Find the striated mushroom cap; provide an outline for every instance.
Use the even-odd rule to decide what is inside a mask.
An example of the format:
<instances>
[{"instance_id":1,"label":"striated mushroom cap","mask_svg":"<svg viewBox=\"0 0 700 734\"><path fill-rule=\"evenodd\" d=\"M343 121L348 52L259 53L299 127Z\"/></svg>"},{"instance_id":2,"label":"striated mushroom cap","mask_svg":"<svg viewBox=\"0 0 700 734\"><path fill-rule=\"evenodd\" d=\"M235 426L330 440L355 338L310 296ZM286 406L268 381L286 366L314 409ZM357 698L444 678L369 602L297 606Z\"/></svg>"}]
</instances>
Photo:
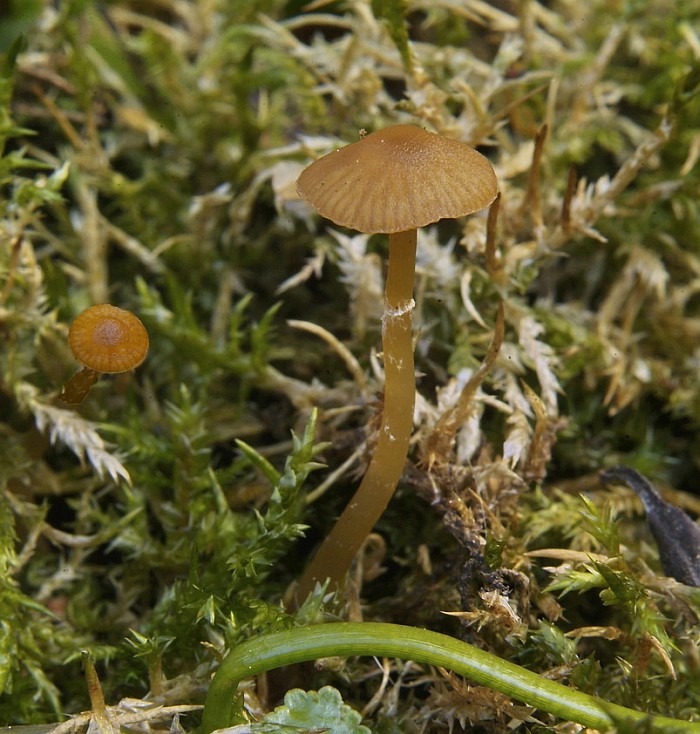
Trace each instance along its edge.
<instances>
[{"instance_id":1,"label":"striated mushroom cap","mask_svg":"<svg viewBox=\"0 0 700 734\"><path fill-rule=\"evenodd\" d=\"M68 341L75 358L85 366L98 372L107 373L125 372L139 366L145 359L149 346L148 334L142 322L132 313L109 304L99 304L86 309L74 319L69 330Z\"/></svg>"},{"instance_id":2,"label":"striated mushroom cap","mask_svg":"<svg viewBox=\"0 0 700 734\"><path fill-rule=\"evenodd\" d=\"M485 208L495 199L498 190L496 177L490 162L467 144L409 125L396 125L373 133L362 139L328 154L308 166L297 179L298 193L321 215L337 224L366 233L391 233L421 227L444 218L457 218Z\"/></svg>"}]
</instances>

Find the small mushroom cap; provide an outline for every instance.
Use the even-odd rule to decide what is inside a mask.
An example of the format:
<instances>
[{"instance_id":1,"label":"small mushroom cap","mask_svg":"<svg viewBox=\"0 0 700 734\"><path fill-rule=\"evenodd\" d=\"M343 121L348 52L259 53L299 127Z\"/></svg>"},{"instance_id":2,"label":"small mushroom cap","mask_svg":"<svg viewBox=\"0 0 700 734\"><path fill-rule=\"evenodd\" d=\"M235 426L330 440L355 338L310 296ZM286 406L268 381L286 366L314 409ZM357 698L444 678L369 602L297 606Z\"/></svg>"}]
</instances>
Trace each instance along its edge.
<instances>
[{"instance_id":1,"label":"small mushroom cap","mask_svg":"<svg viewBox=\"0 0 700 734\"><path fill-rule=\"evenodd\" d=\"M148 334L142 322L132 313L108 304L99 304L86 309L74 319L69 330L68 341L75 358L85 366L98 372L109 373L125 372L139 366L145 359L149 346Z\"/></svg>"},{"instance_id":2,"label":"small mushroom cap","mask_svg":"<svg viewBox=\"0 0 700 734\"><path fill-rule=\"evenodd\" d=\"M335 223L366 233L392 233L421 227L444 218L461 217L487 207L496 197L498 188L495 173L489 161L467 144L409 125L397 125L375 132L360 140L324 156L307 167L297 179L298 193L318 212Z\"/></svg>"}]
</instances>

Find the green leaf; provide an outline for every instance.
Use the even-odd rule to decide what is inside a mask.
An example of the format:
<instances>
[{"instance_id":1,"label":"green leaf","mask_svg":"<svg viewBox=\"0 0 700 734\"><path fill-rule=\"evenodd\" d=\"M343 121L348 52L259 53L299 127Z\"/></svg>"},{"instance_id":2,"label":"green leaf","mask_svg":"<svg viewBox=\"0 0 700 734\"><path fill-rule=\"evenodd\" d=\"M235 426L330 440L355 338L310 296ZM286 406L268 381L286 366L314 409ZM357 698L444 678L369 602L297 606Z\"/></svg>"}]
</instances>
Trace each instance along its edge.
<instances>
[{"instance_id":1,"label":"green leaf","mask_svg":"<svg viewBox=\"0 0 700 734\"><path fill-rule=\"evenodd\" d=\"M281 476L271 463L260 454L252 447L238 438L235 442L238 447L250 462L254 466L274 485L280 482Z\"/></svg>"},{"instance_id":2,"label":"green leaf","mask_svg":"<svg viewBox=\"0 0 700 734\"><path fill-rule=\"evenodd\" d=\"M291 727L299 731L322 730L328 734L371 734L370 729L361 724L361 715L344 703L339 692L334 687L326 686L317 691L305 691L295 688L285 695L284 704L266 716L263 723L251 727L252 731L289 733Z\"/></svg>"},{"instance_id":3,"label":"green leaf","mask_svg":"<svg viewBox=\"0 0 700 734\"><path fill-rule=\"evenodd\" d=\"M27 40L25 35L19 35L11 42L6 52L2 53L0 57L0 78L10 78L15 70L17 56L27 48Z\"/></svg>"},{"instance_id":4,"label":"green leaf","mask_svg":"<svg viewBox=\"0 0 700 734\"><path fill-rule=\"evenodd\" d=\"M584 529L594 537L605 549L610 556L619 556L620 552L619 541L619 526L614 518L611 506L607 503L601 510L587 497L581 494L581 499L586 508L580 511Z\"/></svg>"},{"instance_id":5,"label":"green leaf","mask_svg":"<svg viewBox=\"0 0 700 734\"><path fill-rule=\"evenodd\" d=\"M384 20L392 40L399 51L403 63L406 70L412 70L413 66L412 57L409 42L408 32L405 21L406 8L403 0L372 0L372 9L377 18Z\"/></svg>"}]
</instances>

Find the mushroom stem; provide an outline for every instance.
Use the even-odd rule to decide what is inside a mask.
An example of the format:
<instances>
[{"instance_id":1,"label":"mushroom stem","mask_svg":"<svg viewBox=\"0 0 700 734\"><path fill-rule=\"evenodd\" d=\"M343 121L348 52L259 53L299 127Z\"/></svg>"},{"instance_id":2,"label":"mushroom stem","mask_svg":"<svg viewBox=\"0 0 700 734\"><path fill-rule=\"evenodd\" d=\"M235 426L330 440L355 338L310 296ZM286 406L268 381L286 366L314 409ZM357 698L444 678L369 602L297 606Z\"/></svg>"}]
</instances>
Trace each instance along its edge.
<instances>
[{"instance_id":1,"label":"mushroom stem","mask_svg":"<svg viewBox=\"0 0 700 734\"><path fill-rule=\"evenodd\" d=\"M340 585L356 554L387 506L401 477L408 452L415 397L415 380L412 335L413 294L417 232L413 229L389 235L389 255L382 326L385 379L383 416L374 455L355 494L320 547L304 574L296 591L296 601L301 604L317 583L330 579L332 588Z\"/></svg>"},{"instance_id":2,"label":"mushroom stem","mask_svg":"<svg viewBox=\"0 0 700 734\"><path fill-rule=\"evenodd\" d=\"M85 367L74 374L64 386L59 398L62 402L75 405L81 403L97 380L99 375L98 371Z\"/></svg>"}]
</instances>

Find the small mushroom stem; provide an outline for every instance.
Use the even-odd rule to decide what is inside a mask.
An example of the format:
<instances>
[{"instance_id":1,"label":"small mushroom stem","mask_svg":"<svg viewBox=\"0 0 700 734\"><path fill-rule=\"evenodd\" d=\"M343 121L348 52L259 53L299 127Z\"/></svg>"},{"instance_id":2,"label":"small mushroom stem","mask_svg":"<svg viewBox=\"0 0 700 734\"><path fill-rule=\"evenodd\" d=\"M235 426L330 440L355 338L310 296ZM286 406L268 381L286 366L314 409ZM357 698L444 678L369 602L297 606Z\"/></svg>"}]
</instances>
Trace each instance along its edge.
<instances>
[{"instance_id":1,"label":"small mushroom stem","mask_svg":"<svg viewBox=\"0 0 700 734\"><path fill-rule=\"evenodd\" d=\"M98 378L99 374L98 371L85 367L78 372L74 374L64 386L58 399L65 403L76 405L82 402Z\"/></svg>"},{"instance_id":2,"label":"small mushroom stem","mask_svg":"<svg viewBox=\"0 0 700 734\"><path fill-rule=\"evenodd\" d=\"M413 295L417 231L411 230L389 234L389 257L385 293L385 304L382 327L385 379L383 415L375 452L364 477L355 494L320 547L304 574L295 593L297 603L302 603L317 583L330 579L332 589L341 584L356 554L387 506L401 477L408 452L415 397L415 377L413 356L412 327Z\"/></svg>"}]
</instances>

